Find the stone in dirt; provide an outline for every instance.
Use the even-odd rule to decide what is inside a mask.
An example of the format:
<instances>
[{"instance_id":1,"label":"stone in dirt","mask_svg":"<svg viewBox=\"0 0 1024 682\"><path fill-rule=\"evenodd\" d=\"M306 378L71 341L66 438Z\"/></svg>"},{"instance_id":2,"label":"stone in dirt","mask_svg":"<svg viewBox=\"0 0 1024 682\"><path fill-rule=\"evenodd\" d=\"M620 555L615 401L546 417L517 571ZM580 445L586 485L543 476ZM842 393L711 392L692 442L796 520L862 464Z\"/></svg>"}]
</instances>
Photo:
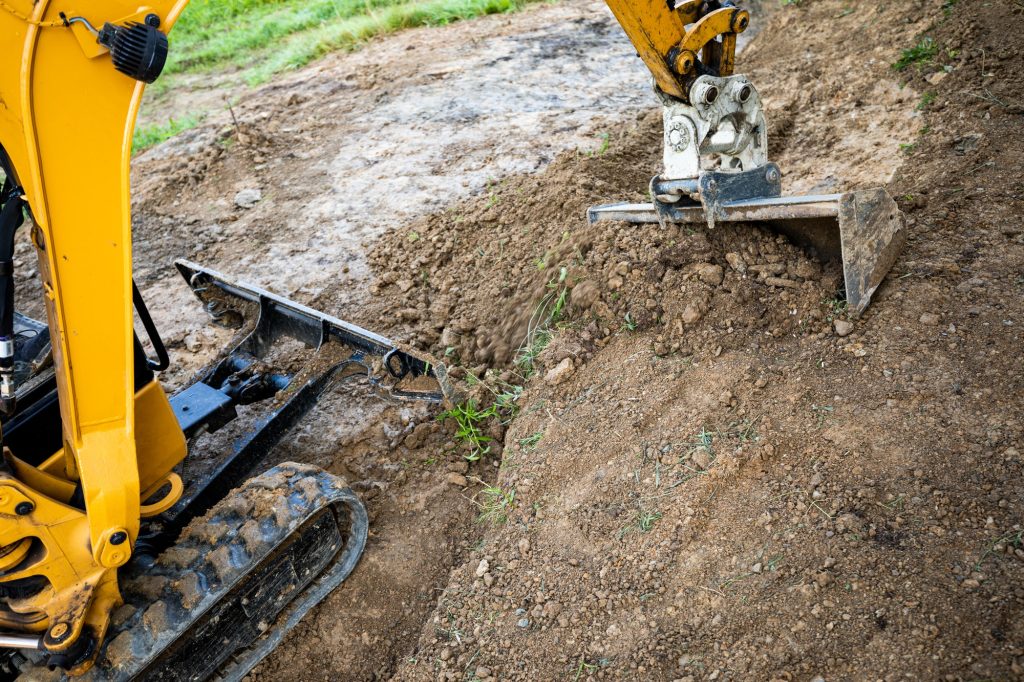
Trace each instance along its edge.
<instances>
[{"instance_id":1,"label":"stone in dirt","mask_svg":"<svg viewBox=\"0 0 1024 682\"><path fill-rule=\"evenodd\" d=\"M462 487L464 488L468 486L468 479L464 476L458 473L451 472L446 475L446 481L450 484L454 486Z\"/></svg>"},{"instance_id":2,"label":"stone in dirt","mask_svg":"<svg viewBox=\"0 0 1024 682\"><path fill-rule=\"evenodd\" d=\"M698 278L705 283L716 287L722 283L724 276L724 272L721 266L713 264L703 264L698 267L697 272Z\"/></svg>"},{"instance_id":3,"label":"stone in dirt","mask_svg":"<svg viewBox=\"0 0 1024 682\"><path fill-rule=\"evenodd\" d=\"M553 385L561 384L569 378L574 370L571 358L565 358L553 368L546 373L545 380L548 384Z\"/></svg>"},{"instance_id":4,"label":"stone in dirt","mask_svg":"<svg viewBox=\"0 0 1024 682\"><path fill-rule=\"evenodd\" d=\"M836 334L840 337L846 337L854 331L854 324L848 321L842 320L834 320L834 327Z\"/></svg>"},{"instance_id":5,"label":"stone in dirt","mask_svg":"<svg viewBox=\"0 0 1024 682\"><path fill-rule=\"evenodd\" d=\"M590 280L583 280L574 286L571 291L570 298L570 305L580 310L587 310L599 299L600 295L598 287Z\"/></svg>"},{"instance_id":6,"label":"stone in dirt","mask_svg":"<svg viewBox=\"0 0 1024 682\"><path fill-rule=\"evenodd\" d=\"M475 571L476 577L481 577L488 572L490 567L489 563L487 559L481 559Z\"/></svg>"},{"instance_id":7,"label":"stone in dirt","mask_svg":"<svg viewBox=\"0 0 1024 682\"><path fill-rule=\"evenodd\" d=\"M235 194L234 201L235 205L244 209L249 209L255 206L262 198L262 191L257 188L246 188Z\"/></svg>"},{"instance_id":8,"label":"stone in dirt","mask_svg":"<svg viewBox=\"0 0 1024 682\"><path fill-rule=\"evenodd\" d=\"M703 470L707 468L710 463L710 454L707 448L703 446L700 446L696 448L691 456L691 462L696 466Z\"/></svg>"},{"instance_id":9,"label":"stone in dirt","mask_svg":"<svg viewBox=\"0 0 1024 682\"><path fill-rule=\"evenodd\" d=\"M919 317L919 322L926 325L933 326L939 324L940 319L938 315L933 313L924 313Z\"/></svg>"},{"instance_id":10,"label":"stone in dirt","mask_svg":"<svg viewBox=\"0 0 1024 682\"><path fill-rule=\"evenodd\" d=\"M732 269L741 274L745 274L747 270L747 265L740 254L733 252L725 253L725 258Z\"/></svg>"},{"instance_id":11,"label":"stone in dirt","mask_svg":"<svg viewBox=\"0 0 1024 682\"><path fill-rule=\"evenodd\" d=\"M685 324L690 325L694 324L702 318L703 314L697 306L693 304L688 304L684 309L682 315L682 320Z\"/></svg>"}]
</instances>

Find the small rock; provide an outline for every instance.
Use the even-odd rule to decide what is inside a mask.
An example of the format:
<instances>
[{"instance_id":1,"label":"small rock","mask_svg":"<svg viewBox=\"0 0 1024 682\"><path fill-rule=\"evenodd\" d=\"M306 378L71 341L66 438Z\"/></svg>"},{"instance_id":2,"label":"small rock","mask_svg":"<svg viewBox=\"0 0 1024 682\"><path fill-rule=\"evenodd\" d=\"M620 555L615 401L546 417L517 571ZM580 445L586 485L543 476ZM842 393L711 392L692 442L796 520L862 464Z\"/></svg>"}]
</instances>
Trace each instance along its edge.
<instances>
[{"instance_id":1,"label":"small rock","mask_svg":"<svg viewBox=\"0 0 1024 682\"><path fill-rule=\"evenodd\" d=\"M446 348L450 348L455 346L459 343L460 334L450 326L447 326L442 332L440 339L440 345Z\"/></svg>"},{"instance_id":2,"label":"small rock","mask_svg":"<svg viewBox=\"0 0 1024 682\"><path fill-rule=\"evenodd\" d=\"M475 572L476 577L481 577L489 571L490 566L488 561L486 558L481 560L476 569Z\"/></svg>"},{"instance_id":3,"label":"small rock","mask_svg":"<svg viewBox=\"0 0 1024 682\"><path fill-rule=\"evenodd\" d=\"M713 264L703 264L698 267L697 272L698 278L705 283L716 287L722 283L724 276L724 272L721 266Z\"/></svg>"},{"instance_id":4,"label":"small rock","mask_svg":"<svg viewBox=\"0 0 1024 682\"><path fill-rule=\"evenodd\" d=\"M940 321L939 315L932 313L924 313L919 317L919 322L926 325L933 326L938 325Z\"/></svg>"},{"instance_id":5,"label":"small rock","mask_svg":"<svg viewBox=\"0 0 1024 682\"><path fill-rule=\"evenodd\" d=\"M491 672L490 669L484 666L480 666L476 668L475 673L476 677L481 678L486 678L491 676Z\"/></svg>"},{"instance_id":6,"label":"small rock","mask_svg":"<svg viewBox=\"0 0 1024 682\"><path fill-rule=\"evenodd\" d=\"M747 266L740 254L733 252L725 254L725 259L732 269L742 274L746 273L747 269Z\"/></svg>"},{"instance_id":7,"label":"small rock","mask_svg":"<svg viewBox=\"0 0 1024 682\"><path fill-rule=\"evenodd\" d=\"M196 333L189 333L184 337L183 342L187 350L191 353L195 353L200 350L202 344Z\"/></svg>"},{"instance_id":8,"label":"small rock","mask_svg":"<svg viewBox=\"0 0 1024 682\"><path fill-rule=\"evenodd\" d=\"M587 310L599 299L600 293L598 288L591 280L583 280L575 285L572 289L570 295L570 305L580 310Z\"/></svg>"},{"instance_id":9,"label":"small rock","mask_svg":"<svg viewBox=\"0 0 1024 682\"><path fill-rule=\"evenodd\" d=\"M468 479L459 473L451 472L446 475L446 481L451 485L464 488L468 486Z\"/></svg>"},{"instance_id":10,"label":"small rock","mask_svg":"<svg viewBox=\"0 0 1024 682\"><path fill-rule=\"evenodd\" d=\"M469 463L464 459L460 459L459 461L451 463L447 468L447 471L456 473L461 474L466 474L469 469Z\"/></svg>"},{"instance_id":11,"label":"small rock","mask_svg":"<svg viewBox=\"0 0 1024 682\"><path fill-rule=\"evenodd\" d=\"M699 446L694 451L690 458L692 463L702 469L706 469L710 462L710 454L705 446Z\"/></svg>"},{"instance_id":12,"label":"small rock","mask_svg":"<svg viewBox=\"0 0 1024 682\"><path fill-rule=\"evenodd\" d=\"M682 315L682 321L688 325L694 324L702 318L703 314L697 306L693 304L688 304L684 309Z\"/></svg>"},{"instance_id":13,"label":"small rock","mask_svg":"<svg viewBox=\"0 0 1024 682\"><path fill-rule=\"evenodd\" d=\"M234 196L234 202L239 208L249 209L251 208L262 199L262 191L257 188L248 188L240 191Z\"/></svg>"},{"instance_id":14,"label":"small rock","mask_svg":"<svg viewBox=\"0 0 1024 682\"><path fill-rule=\"evenodd\" d=\"M566 357L553 368L546 373L545 380L548 384L555 385L562 383L570 377L574 370L571 358Z\"/></svg>"},{"instance_id":15,"label":"small rock","mask_svg":"<svg viewBox=\"0 0 1024 682\"><path fill-rule=\"evenodd\" d=\"M530 622L527 618L523 618L516 622L517 627L522 628L524 629L529 627L530 623Z\"/></svg>"},{"instance_id":16,"label":"small rock","mask_svg":"<svg viewBox=\"0 0 1024 682\"><path fill-rule=\"evenodd\" d=\"M521 538L518 543L518 546L520 554L525 555L529 553L530 549L530 543L528 538Z\"/></svg>"},{"instance_id":17,"label":"small rock","mask_svg":"<svg viewBox=\"0 0 1024 682\"><path fill-rule=\"evenodd\" d=\"M751 572L755 574L761 574L763 570L763 564L759 562L754 564L751 568Z\"/></svg>"},{"instance_id":18,"label":"small rock","mask_svg":"<svg viewBox=\"0 0 1024 682\"><path fill-rule=\"evenodd\" d=\"M831 573L827 571L823 571L818 573L815 577L815 581L818 585L822 587L826 587L833 582L833 577Z\"/></svg>"},{"instance_id":19,"label":"small rock","mask_svg":"<svg viewBox=\"0 0 1024 682\"><path fill-rule=\"evenodd\" d=\"M838 319L834 321L834 327L836 334L840 337L845 337L852 333L854 329L854 324L848 321Z\"/></svg>"},{"instance_id":20,"label":"small rock","mask_svg":"<svg viewBox=\"0 0 1024 682\"><path fill-rule=\"evenodd\" d=\"M801 285L797 282L793 280L780 277L766 277L764 281L766 285L782 288L799 289Z\"/></svg>"}]
</instances>

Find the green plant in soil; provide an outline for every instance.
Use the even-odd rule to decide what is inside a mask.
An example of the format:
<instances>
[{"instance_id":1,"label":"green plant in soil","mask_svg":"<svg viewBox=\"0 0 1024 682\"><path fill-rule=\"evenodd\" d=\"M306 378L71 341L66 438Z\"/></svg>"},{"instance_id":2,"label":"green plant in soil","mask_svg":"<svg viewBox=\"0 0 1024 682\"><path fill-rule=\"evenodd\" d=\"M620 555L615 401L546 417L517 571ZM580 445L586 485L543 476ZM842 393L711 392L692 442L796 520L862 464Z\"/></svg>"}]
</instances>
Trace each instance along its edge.
<instances>
[{"instance_id":1,"label":"green plant in soil","mask_svg":"<svg viewBox=\"0 0 1024 682\"><path fill-rule=\"evenodd\" d=\"M932 58L938 53L938 46L933 38L926 36L919 41L916 45L910 48L903 50L900 57L892 66L893 70L902 71L913 65L918 65L931 62Z\"/></svg>"},{"instance_id":2,"label":"green plant in soil","mask_svg":"<svg viewBox=\"0 0 1024 682\"><path fill-rule=\"evenodd\" d=\"M498 485L484 487L478 495L479 499L476 503L480 510L478 518L479 522L497 526L503 525L507 522L509 513L514 509L515 501L515 490L511 489L506 491Z\"/></svg>"},{"instance_id":3,"label":"green plant in soil","mask_svg":"<svg viewBox=\"0 0 1024 682\"><path fill-rule=\"evenodd\" d=\"M535 362L537 357L550 343L556 326L564 316L567 303L569 290L566 282L568 270L564 265L559 271L559 276L546 285L547 290L535 309L528 326L526 338L516 357L515 363L526 380L535 374Z\"/></svg>"},{"instance_id":4,"label":"green plant in soil","mask_svg":"<svg viewBox=\"0 0 1024 682\"><path fill-rule=\"evenodd\" d=\"M437 415L439 420L450 418L456 422L457 430L454 437L457 442L470 444L470 451L463 456L469 461L476 461L490 452L490 444L493 439L485 434L485 424L489 419L499 417L498 405L492 405L485 409L480 409L475 400L471 399Z\"/></svg>"},{"instance_id":5,"label":"green plant in soil","mask_svg":"<svg viewBox=\"0 0 1024 682\"><path fill-rule=\"evenodd\" d=\"M167 123L144 126L136 129L133 138L133 153L138 153L163 142L180 133L194 128L202 122L203 116L190 114L182 117L169 119Z\"/></svg>"}]
</instances>

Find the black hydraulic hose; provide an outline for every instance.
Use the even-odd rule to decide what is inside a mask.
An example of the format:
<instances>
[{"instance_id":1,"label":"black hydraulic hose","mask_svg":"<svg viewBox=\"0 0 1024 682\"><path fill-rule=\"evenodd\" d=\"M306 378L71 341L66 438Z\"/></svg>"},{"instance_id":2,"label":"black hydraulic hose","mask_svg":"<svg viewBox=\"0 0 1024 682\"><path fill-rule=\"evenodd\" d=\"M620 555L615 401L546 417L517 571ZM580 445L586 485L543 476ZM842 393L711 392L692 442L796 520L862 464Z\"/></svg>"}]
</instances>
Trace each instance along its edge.
<instances>
[{"instance_id":1,"label":"black hydraulic hose","mask_svg":"<svg viewBox=\"0 0 1024 682\"><path fill-rule=\"evenodd\" d=\"M4 184L1 198L3 203L0 212L0 413L11 414L15 410L14 367L14 265L13 261L15 233L24 221L24 202L21 188L15 186L12 179L8 176Z\"/></svg>"},{"instance_id":2,"label":"black hydraulic hose","mask_svg":"<svg viewBox=\"0 0 1024 682\"><path fill-rule=\"evenodd\" d=\"M147 359L147 366L154 371L165 371L170 365L169 355L152 318L137 286L133 279L133 304L152 344L157 355L157 360Z\"/></svg>"}]
</instances>

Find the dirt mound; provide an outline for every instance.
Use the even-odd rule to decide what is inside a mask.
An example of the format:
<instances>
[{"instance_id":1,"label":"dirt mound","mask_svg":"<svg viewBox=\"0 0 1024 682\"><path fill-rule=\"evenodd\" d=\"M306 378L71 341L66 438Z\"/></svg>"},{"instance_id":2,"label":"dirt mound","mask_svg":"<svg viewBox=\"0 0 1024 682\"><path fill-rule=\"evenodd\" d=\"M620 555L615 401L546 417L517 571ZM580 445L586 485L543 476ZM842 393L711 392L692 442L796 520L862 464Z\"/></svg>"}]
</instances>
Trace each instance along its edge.
<instances>
[{"instance_id":1,"label":"dirt mound","mask_svg":"<svg viewBox=\"0 0 1024 682\"><path fill-rule=\"evenodd\" d=\"M644 187L660 140L660 117L653 113L609 145L615 149L600 156L563 156L543 176L512 180L481 202L473 218L451 212L433 217L409 231L392 234L371 254L371 262L389 268L381 278L381 293L408 290L398 309L401 319L422 324L415 340L455 365L464 365L480 377L490 367L528 372L532 337L552 312L578 330L566 331L559 345L580 345L564 336L576 336L591 352L618 331L658 330L657 352L692 354L695 345L722 345L718 332L687 334L712 308L731 335L733 326L769 330L776 335L819 332L828 329L820 303L837 295L838 269L823 268L782 238L753 225L730 226L711 232L676 226L587 225L580 217L588 206L623 194L622 186ZM420 278L395 280L400 272L422 272ZM424 246L410 249L407 243L412 237ZM637 190L625 194L639 198Z\"/></svg>"},{"instance_id":2,"label":"dirt mound","mask_svg":"<svg viewBox=\"0 0 1024 682\"><path fill-rule=\"evenodd\" d=\"M784 288L802 289L804 280L820 280L820 271L804 257L777 245L772 252L744 252L744 239L725 229L721 235L686 234L678 229L588 227L582 217L590 205L623 200L645 200L649 178L660 170L661 117L653 108L636 119L609 123L600 146L559 157L542 176L510 177L491 185L483 196L385 235L371 252L369 261L379 275L373 288L376 317L395 311L408 329L406 339L480 376L489 368L505 369L522 358L523 345L529 345L538 312L545 314L551 295L584 283L588 298L602 299L593 311L600 322L591 336L604 337L624 324L631 328L660 327L665 347L679 349L682 318L696 319L711 305L708 294L679 290L680 297L661 302L661 292L676 291L682 280L699 281L695 264L716 264L728 272L727 252L739 257L743 275ZM901 16L898 24L888 24L895 9L844 13L834 30L854 33L867 22L884 26L867 59L837 53L826 37L808 26L806 13L783 12L775 16L743 55L739 67L761 85L772 133L773 159L783 167L786 191L836 191L888 183L900 162L900 142L912 143L919 118L913 107L919 95L887 76L898 42L924 25L920 17ZM637 272L637 264L647 260L652 249L663 253L660 264ZM680 277L663 281L664 271L691 264ZM827 299L835 296L831 273L824 283ZM717 242L718 260L711 259L712 240Z\"/></svg>"}]
</instances>

